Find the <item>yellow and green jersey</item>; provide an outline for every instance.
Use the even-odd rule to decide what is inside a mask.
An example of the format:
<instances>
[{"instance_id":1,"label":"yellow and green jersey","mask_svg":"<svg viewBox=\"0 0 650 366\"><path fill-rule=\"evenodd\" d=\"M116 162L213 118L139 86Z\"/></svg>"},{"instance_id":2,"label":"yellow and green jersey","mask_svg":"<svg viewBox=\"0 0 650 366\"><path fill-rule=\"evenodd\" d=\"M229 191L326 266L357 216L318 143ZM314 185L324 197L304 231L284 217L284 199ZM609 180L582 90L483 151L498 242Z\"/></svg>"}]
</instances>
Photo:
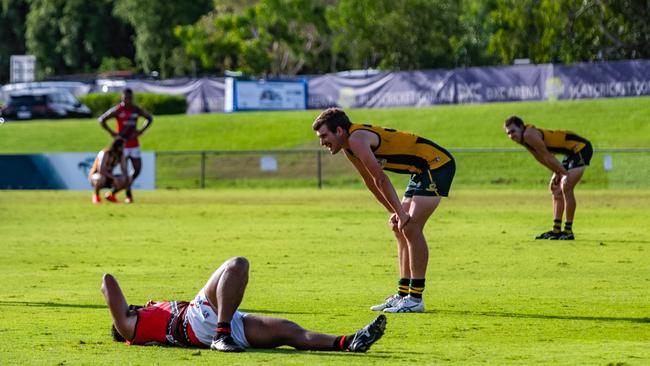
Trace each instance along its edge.
<instances>
[{"instance_id":1,"label":"yellow and green jersey","mask_svg":"<svg viewBox=\"0 0 650 366\"><path fill-rule=\"evenodd\" d=\"M373 148L373 153L384 170L405 174L419 174L426 171L436 169L453 160L452 155L445 149L431 141L407 132L402 132L392 129L363 124L352 124L349 130L351 136L355 131L362 130L368 131L377 135L379 139L379 144ZM349 155L354 156L348 148L346 151Z\"/></svg>"},{"instance_id":2,"label":"yellow and green jersey","mask_svg":"<svg viewBox=\"0 0 650 366\"><path fill-rule=\"evenodd\" d=\"M589 142L588 140L570 131L560 130L552 130L535 127L534 125L526 125L525 128L535 128L542 133L542 139L550 152L563 154L567 155L574 154L582 150ZM530 150L531 148L527 144L523 144Z\"/></svg>"}]
</instances>

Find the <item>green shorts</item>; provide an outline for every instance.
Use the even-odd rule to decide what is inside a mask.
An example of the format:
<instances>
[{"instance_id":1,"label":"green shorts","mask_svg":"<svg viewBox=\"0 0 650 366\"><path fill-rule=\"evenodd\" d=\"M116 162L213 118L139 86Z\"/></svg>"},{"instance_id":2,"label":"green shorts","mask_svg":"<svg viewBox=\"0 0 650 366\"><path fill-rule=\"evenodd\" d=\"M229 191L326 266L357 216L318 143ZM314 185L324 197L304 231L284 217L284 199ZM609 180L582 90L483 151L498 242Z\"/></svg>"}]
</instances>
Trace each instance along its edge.
<instances>
[{"instance_id":1,"label":"green shorts","mask_svg":"<svg viewBox=\"0 0 650 366\"><path fill-rule=\"evenodd\" d=\"M424 196L440 196L447 197L454 177L456 168L454 159L453 159L437 169L429 170L419 174L412 174L403 197Z\"/></svg>"},{"instance_id":2,"label":"green shorts","mask_svg":"<svg viewBox=\"0 0 650 366\"><path fill-rule=\"evenodd\" d=\"M593 154L593 150L591 145L588 141L584 148L578 152L574 154L566 155L562 161L563 167L567 170L580 167L589 165Z\"/></svg>"}]
</instances>

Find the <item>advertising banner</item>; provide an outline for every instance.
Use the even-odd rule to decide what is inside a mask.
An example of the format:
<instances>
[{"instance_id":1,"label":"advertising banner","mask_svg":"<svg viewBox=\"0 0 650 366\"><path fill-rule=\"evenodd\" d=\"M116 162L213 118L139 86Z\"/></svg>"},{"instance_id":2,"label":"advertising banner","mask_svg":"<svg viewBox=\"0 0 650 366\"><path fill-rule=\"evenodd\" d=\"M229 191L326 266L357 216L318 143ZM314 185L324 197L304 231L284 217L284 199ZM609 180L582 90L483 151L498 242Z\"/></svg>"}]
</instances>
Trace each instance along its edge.
<instances>
[{"instance_id":1,"label":"advertising banner","mask_svg":"<svg viewBox=\"0 0 650 366\"><path fill-rule=\"evenodd\" d=\"M569 65L539 64L464 68L402 72L380 72L376 70L360 70L305 77L301 80L291 75L282 80L243 81L228 77L180 78L165 80L120 80L98 79L93 90L97 92L120 91L127 86L135 91L186 96L188 114L246 110L265 110L320 109L335 106L351 108L413 107L446 104L575 99L638 96L650 95L650 60L632 60L573 64ZM14 85L24 84L10 84L2 88L5 93Z\"/></svg>"},{"instance_id":2,"label":"advertising banner","mask_svg":"<svg viewBox=\"0 0 650 366\"><path fill-rule=\"evenodd\" d=\"M91 190L92 188L88 180L88 174L98 152L89 152L87 153L62 153L19 155L0 155L0 189L41 189L64 190ZM142 170L132 187L136 190L155 190L155 152L142 152ZM115 173L120 174L119 167L115 168ZM130 173L133 168L129 166Z\"/></svg>"},{"instance_id":3,"label":"advertising banner","mask_svg":"<svg viewBox=\"0 0 650 366\"><path fill-rule=\"evenodd\" d=\"M371 75L327 75L311 79L309 83L309 108L320 109L335 106L346 108L400 107L413 106L423 106L453 103L454 94L452 72L443 70L385 73L375 73Z\"/></svg>"},{"instance_id":4,"label":"advertising banner","mask_svg":"<svg viewBox=\"0 0 650 366\"><path fill-rule=\"evenodd\" d=\"M634 61L619 61L599 63L586 63L571 65L557 65L553 67L553 77L547 81L547 85L554 91L548 93L549 99L586 99L613 97L645 96L650 95L650 60L636 60Z\"/></svg>"},{"instance_id":5,"label":"advertising banner","mask_svg":"<svg viewBox=\"0 0 650 366\"><path fill-rule=\"evenodd\" d=\"M541 100L545 99L545 91L546 79L552 76L552 67L549 63L545 65L520 65L504 67L480 67L457 69L454 74L454 79L456 86L455 103L476 103L522 101Z\"/></svg>"},{"instance_id":6,"label":"advertising banner","mask_svg":"<svg viewBox=\"0 0 650 366\"><path fill-rule=\"evenodd\" d=\"M239 80L231 78L226 78L225 103L224 110L227 112L233 111L256 110L303 110L307 108L307 84L304 80L278 81L256 80L257 81Z\"/></svg>"}]
</instances>

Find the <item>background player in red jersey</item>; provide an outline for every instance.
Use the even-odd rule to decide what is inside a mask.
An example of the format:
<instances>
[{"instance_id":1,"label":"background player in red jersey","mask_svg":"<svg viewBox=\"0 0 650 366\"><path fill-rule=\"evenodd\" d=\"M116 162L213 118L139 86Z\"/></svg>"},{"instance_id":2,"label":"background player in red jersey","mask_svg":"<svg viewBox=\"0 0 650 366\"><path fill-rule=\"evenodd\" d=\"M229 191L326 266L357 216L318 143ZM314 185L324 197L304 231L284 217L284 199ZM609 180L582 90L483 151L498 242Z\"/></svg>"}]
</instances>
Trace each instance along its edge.
<instances>
[{"instance_id":1,"label":"background player in red jersey","mask_svg":"<svg viewBox=\"0 0 650 366\"><path fill-rule=\"evenodd\" d=\"M130 183L126 190L126 203L133 203L133 198L131 188L132 183L138 176L142 168L141 152L138 137L144 133L151 125L153 121L151 114L139 107L133 103L133 91L128 88L123 90L120 103L106 111L99 119L101 126L113 137L120 136L126 140L124 152L127 161L130 161L133 167L133 173L130 179ZM107 124L107 120L114 118L117 120L116 130L111 129ZM137 124L139 117L142 117L146 120L141 129L138 129Z\"/></svg>"}]
</instances>

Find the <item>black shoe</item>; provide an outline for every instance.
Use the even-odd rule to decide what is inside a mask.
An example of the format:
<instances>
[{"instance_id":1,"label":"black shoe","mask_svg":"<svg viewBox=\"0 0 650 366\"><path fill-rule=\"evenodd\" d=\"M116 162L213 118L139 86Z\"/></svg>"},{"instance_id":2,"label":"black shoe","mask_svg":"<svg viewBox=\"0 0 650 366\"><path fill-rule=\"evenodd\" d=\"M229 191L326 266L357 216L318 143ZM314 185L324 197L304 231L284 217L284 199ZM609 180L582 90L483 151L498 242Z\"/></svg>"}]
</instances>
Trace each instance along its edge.
<instances>
[{"instance_id":1,"label":"black shoe","mask_svg":"<svg viewBox=\"0 0 650 366\"><path fill-rule=\"evenodd\" d=\"M574 240L575 238L573 233L571 232L561 232L559 238L558 236L557 240Z\"/></svg>"},{"instance_id":2,"label":"black shoe","mask_svg":"<svg viewBox=\"0 0 650 366\"><path fill-rule=\"evenodd\" d=\"M369 324L362 329L356 332L351 340L347 350L351 352L367 352L373 344L383 336L386 325L386 318L384 314L380 315Z\"/></svg>"},{"instance_id":3,"label":"black shoe","mask_svg":"<svg viewBox=\"0 0 650 366\"><path fill-rule=\"evenodd\" d=\"M234 340L230 334L218 334L213 337L212 342L210 346L211 349L223 352L243 352L246 350L237 344L236 344Z\"/></svg>"},{"instance_id":4,"label":"black shoe","mask_svg":"<svg viewBox=\"0 0 650 366\"><path fill-rule=\"evenodd\" d=\"M535 239L542 239L557 240L562 233L563 232L555 232L551 230L552 231L545 232L537 236Z\"/></svg>"}]
</instances>

